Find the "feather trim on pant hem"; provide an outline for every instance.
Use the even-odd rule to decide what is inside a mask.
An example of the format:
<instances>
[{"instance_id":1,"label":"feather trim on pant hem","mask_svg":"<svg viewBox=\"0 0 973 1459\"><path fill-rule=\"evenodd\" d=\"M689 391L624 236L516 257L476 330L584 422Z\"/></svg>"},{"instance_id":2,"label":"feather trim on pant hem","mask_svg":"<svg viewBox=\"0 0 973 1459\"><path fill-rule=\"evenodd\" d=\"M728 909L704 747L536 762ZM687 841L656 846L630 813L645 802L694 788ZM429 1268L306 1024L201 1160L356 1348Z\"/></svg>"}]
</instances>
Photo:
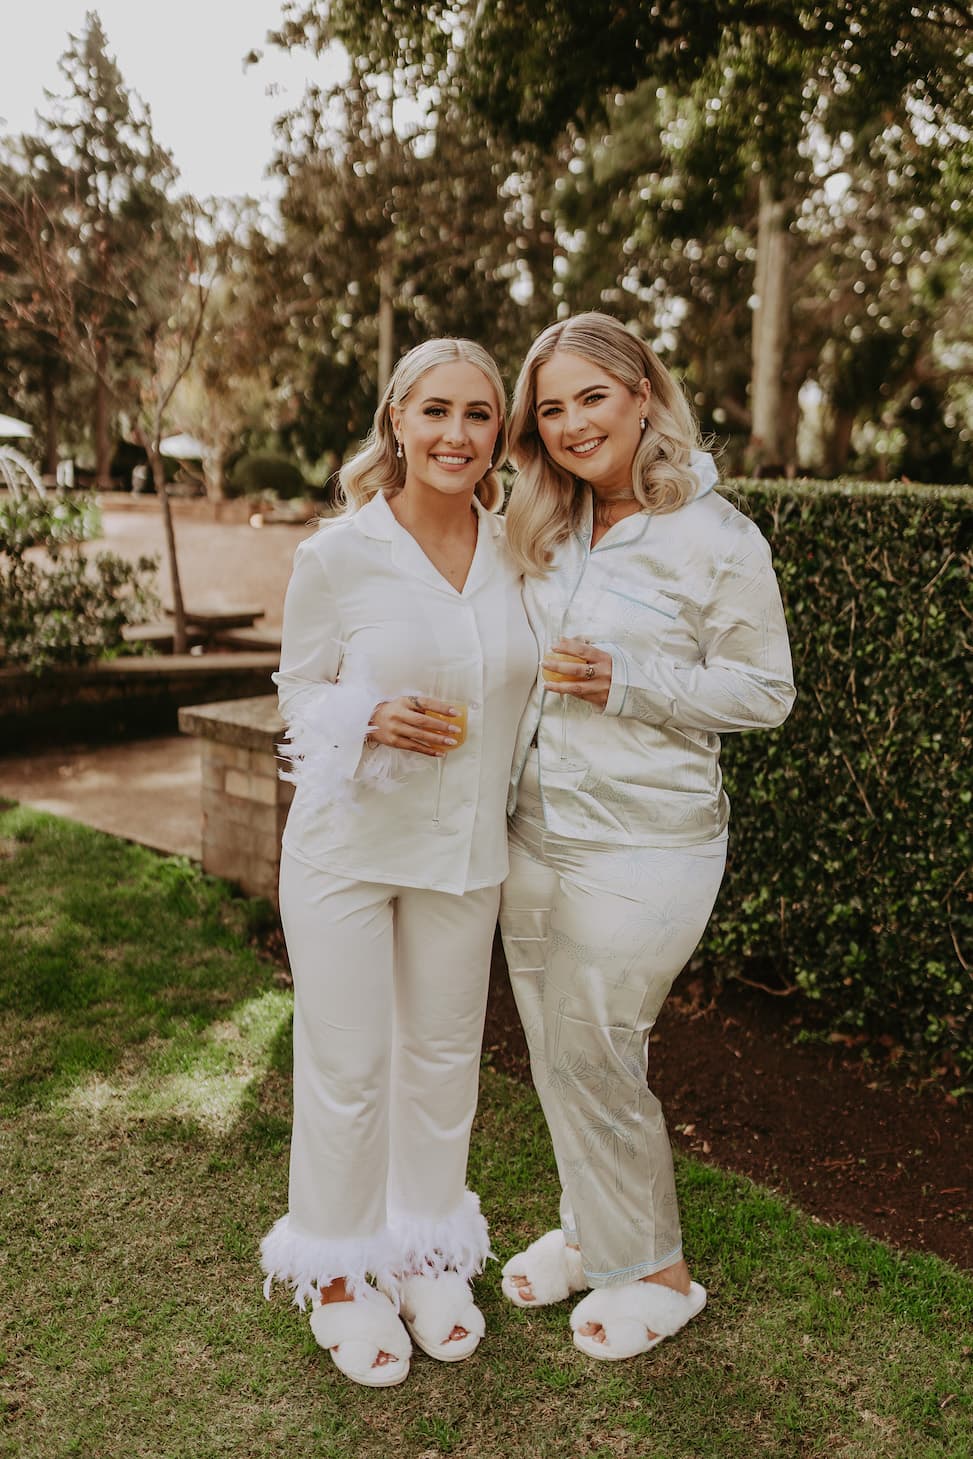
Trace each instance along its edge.
<instances>
[{"instance_id":1,"label":"feather trim on pant hem","mask_svg":"<svg viewBox=\"0 0 973 1459\"><path fill-rule=\"evenodd\" d=\"M391 1231L400 1251L400 1273L405 1274L435 1275L447 1270L456 1271L466 1280L480 1273L491 1254L487 1223L480 1210L479 1198L474 1192L466 1191L460 1204L449 1216L439 1219L408 1216L402 1213L393 1213L390 1218Z\"/></svg>"},{"instance_id":2,"label":"feather trim on pant hem","mask_svg":"<svg viewBox=\"0 0 973 1459\"><path fill-rule=\"evenodd\" d=\"M313 1303L317 1292L339 1278L344 1278L350 1293L358 1295L365 1287L369 1276L384 1284L391 1283L400 1267L400 1242L388 1228L372 1236L363 1238L325 1239L308 1235L295 1227L288 1214L279 1219L261 1242L261 1266L266 1275L264 1294L269 1300L274 1282L280 1281L293 1291L293 1303L303 1310L309 1301Z\"/></svg>"},{"instance_id":3,"label":"feather trim on pant hem","mask_svg":"<svg viewBox=\"0 0 973 1459\"><path fill-rule=\"evenodd\" d=\"M366 1238L327 1239L308 1235L296 1227L288 1214L280 1218L261 1242L261 1264L266 1277L263 1294L269 1299L275 1282L280 1282L292 1290L294 1304L301 1308L314 1301L318 1290L343 1277L351 1294L360 1294L371 1277L383 1288L394 1288L397 1277L408 1274L436 1275L446 1270L458 1272L465 1281L480 1273L491 1254L486 1220L481 1213L478 1196L467 1190L458 1208L441 1219L395 1215L383 1231Z\"/></svg>"}]
</instances>

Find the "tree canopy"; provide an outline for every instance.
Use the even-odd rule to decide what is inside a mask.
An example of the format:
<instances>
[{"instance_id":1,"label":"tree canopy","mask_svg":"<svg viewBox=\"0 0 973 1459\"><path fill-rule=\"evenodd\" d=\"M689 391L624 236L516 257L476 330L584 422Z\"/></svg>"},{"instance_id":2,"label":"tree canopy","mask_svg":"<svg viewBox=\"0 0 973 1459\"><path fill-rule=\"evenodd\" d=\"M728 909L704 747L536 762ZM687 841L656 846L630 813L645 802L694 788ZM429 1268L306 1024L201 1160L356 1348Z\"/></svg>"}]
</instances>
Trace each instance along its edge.
<instances>
[{"instance_id":1,"label":"tree canopy","mask_svg":"<svg viewBox=\"0 0 973 1459\"><path fill-rule=\"evenodd\" d=\"M306 477L319 486L366 430L393 357L427 335L468 334L487 343L511 378L536 330L569 310L604 307L655 343L685 383L705 427L724 440L731 465L968 475L973 444L973 145L970 128L972 29L968 5L875 0L828 4L606 0L286 0L274 45L348 48L349 78L327 91L310 85L303 102L277 124L278 217L220 202L204 209L180 193L177 172L138 98L127 89L94 14L62 59L63 85L32 136L0 139L0 390L4 407L45 425L47 467L56 465L59 435L95 441L100 478L108 478L112 428L156 441L163 417L205 440L207 486L218 495L228 465L240 450L290 451Z\"/></svg>"},{"instance_id":2,"label":"tree canopy","mask_svg":"<svg viewBox=\"0 0 973 1459\"><path fill-rule=\"evenodd\" d=\"M914 86L938 107L970 95L968 58L973 10L963 2L919 5L907 0L832 0L819 4L787 0L711 0L703 7L689 0L506 0L284 0L284 22L272 39L283 46L306 45L321 50L337 39L367 68L396 73L406 87L453 89L500 132L547 147L569 123L584 127L602 115L608 97L637 88L650 74L675 85L692 83L730 39L749 42L757 60L751 82L769 81L775 95L790 76L790 56L802 55L807 73L841 77L848 106L881 107ZM767 106L766 127L779 132L785 122Z\"/></svg>"},{"instance_id":3,"label":"tree canopy","mask_svg":"<svg viewBox=\"0 0 973 1459\"><path fill-rule=\"evenodd\" d=\"M968 234L971 12L964 4L919 6L899 0L820 4L716 0L710 5L511 0L402 5L390 0L334 0L314 5L291 0L277 44L346 44L359 67L385 74L392 88L424 97L429 110L463 107L492 136L548 155L569 143L576 149L560 186L558 219L565 244L560 293L576 308L606 303L653 333L668 318L701 406L713 423L750 421L752 465L796 459L799 390L811 378L818 382L840 438L850 413L883 408L930 370L931 318L922 303L956 277ZM846 448L836 444L829 465L844 465Z\"/></svg>"}]
</instances>

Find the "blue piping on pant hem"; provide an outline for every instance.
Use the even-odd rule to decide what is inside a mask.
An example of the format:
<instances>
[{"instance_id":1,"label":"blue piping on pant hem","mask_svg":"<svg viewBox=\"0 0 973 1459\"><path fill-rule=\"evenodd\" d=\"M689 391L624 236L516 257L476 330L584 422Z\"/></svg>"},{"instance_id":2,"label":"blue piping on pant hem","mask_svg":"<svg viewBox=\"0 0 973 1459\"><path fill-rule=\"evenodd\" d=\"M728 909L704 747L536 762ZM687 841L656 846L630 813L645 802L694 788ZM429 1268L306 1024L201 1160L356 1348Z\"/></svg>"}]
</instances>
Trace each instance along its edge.
<instances>
[{"instance_id":1,"label":"blue piping on pant hem","mask_svg":"<svg viewBox=\"0 0 973 1459\"><path fill-rule=\"evenodd\" d=\"M655 1262L646 1262L629 1267L606 1272L593 1272L585 1267L585 1275L591 1286L621 1285L626 1281L635 1281L644 1276L653 1275L678 1261L682 1256L682 1247L681 1242L672 1252Z\"/></svg>"}]
</instances>

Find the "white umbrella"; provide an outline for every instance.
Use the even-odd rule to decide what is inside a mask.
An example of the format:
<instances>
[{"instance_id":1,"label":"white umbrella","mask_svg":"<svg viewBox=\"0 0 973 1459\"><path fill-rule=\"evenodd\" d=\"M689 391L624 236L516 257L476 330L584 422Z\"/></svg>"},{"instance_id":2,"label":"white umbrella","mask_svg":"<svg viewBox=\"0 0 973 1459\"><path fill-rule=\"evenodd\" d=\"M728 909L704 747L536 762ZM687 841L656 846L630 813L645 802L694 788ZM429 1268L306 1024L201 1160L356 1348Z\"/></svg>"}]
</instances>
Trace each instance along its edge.
<instances>
[{"instance_id":1,"label":"white umbrella","mask_svg":"<svg viewBox=\"0 0 973 1459\"><path fill-rule=\"evenodd\" d=\"M13 448L0 445L0 484L4 485L15 500L21 498L26 491L32 490L42 497L46 494L39 476L29 461Z\"/></svg>"},{"instance_id":2,"label":"white umbrella","mask_svg":"<svg viewBox=\"0 0 973 1459\"><path fill-rule=\"evenodd\" d=\"M195 460L199 461L204 459L206 455L206 446L193 436L187 433L183 433L165 438L160 443L160 451L162 455L185 461Z\"/></svg>"},{"instance_id":3,"label":"white umbrella","mask_svg":"<svg viewBox=\"0 0 973 1459\"><path fill-rule=\"evenodd\" d=\"M26 422L4 414L0 414L0 439L27 438L33 435L32 427Z\"/></svg>"}]
</instances>

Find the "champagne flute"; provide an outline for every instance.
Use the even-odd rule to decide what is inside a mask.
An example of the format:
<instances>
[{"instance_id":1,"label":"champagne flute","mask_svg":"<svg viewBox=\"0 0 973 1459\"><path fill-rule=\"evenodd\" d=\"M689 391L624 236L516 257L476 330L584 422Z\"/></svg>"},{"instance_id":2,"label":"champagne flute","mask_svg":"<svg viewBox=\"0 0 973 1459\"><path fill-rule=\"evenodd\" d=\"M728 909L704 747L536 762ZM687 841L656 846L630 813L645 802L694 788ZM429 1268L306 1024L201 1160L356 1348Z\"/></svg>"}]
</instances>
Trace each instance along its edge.
<instances>
[{"instance_id":1,"label":"champagne flute","mask_svg":"<svg viewBox=\"0 0 973 1459\"><path fill-rule=\"evenodd\" d=\"M437 769L433 824L438 826L440 822L440 805L446 756L461 748L467 738L469 704L466 698L469 682L469 666L463 663L457 662L439 666L430 677L430 697L447 704L452 713L424 708L423 712L428 716L441 721L456 741L455 746L443 747L446 753L436 759Z\"/></svg>"},{"instance_id":2,"label":"champagne flute","mask_svg":"<svg viewBox=\"0 0 973 1459\"><path fill-rule=\"evenodd\" d=\"M565 663L585 663L584 659L580 656L554 649L553 645L566 636L564 632L564 621L567 613L568 601L561 599L555 599L549 604L546 616L546 645L543 657ZM562 762L567 761L567 719L566 696L559 693L560 745L560 757ZM573 677L545 667L542 672L545 684L572 682Z\"/></svg>"}]
</instances>

